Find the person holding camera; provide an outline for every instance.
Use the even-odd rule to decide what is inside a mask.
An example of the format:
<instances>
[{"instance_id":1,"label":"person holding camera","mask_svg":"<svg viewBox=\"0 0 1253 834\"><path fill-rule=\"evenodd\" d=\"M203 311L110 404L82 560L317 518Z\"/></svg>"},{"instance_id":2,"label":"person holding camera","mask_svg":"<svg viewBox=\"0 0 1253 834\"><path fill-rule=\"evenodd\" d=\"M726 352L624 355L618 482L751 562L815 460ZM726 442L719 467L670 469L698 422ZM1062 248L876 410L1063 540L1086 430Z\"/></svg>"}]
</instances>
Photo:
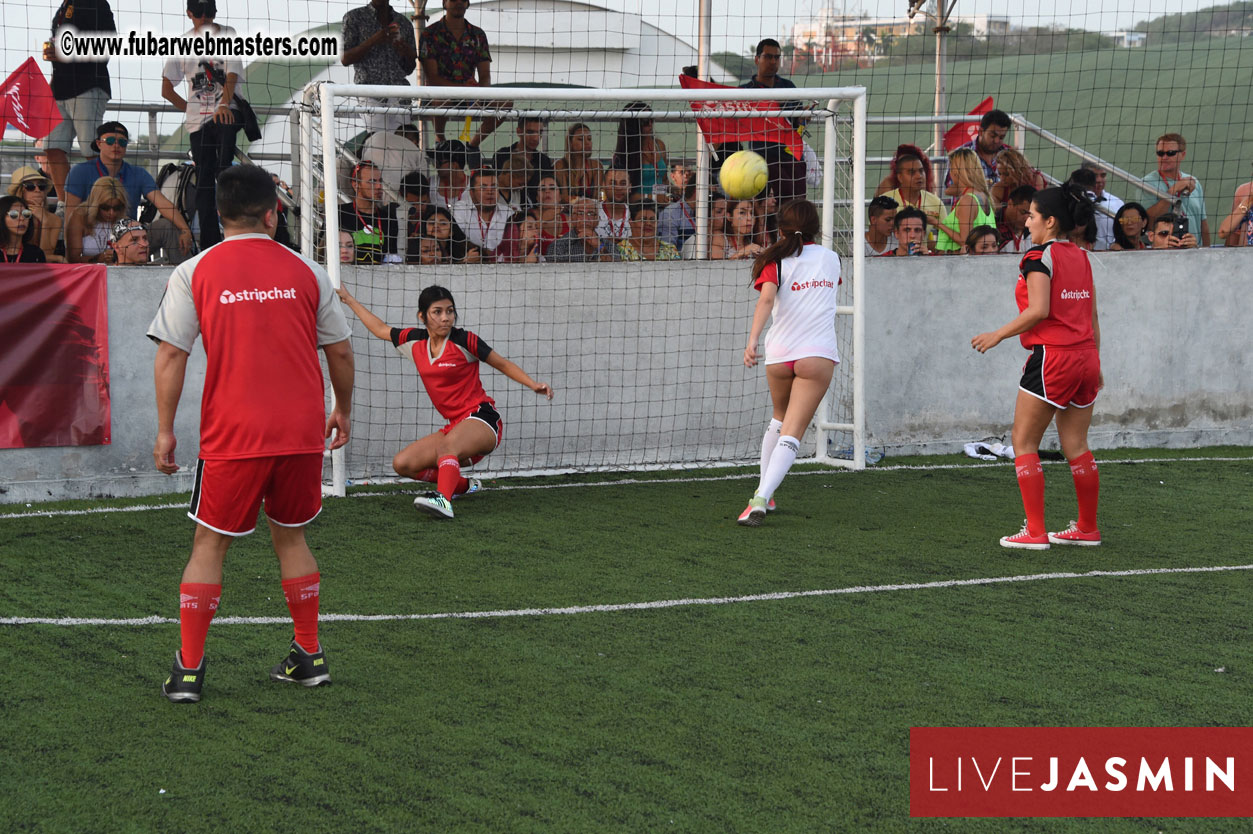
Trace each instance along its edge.
<instances>
[{"instance_id":1,"label":"person holding camera","mask_svg":"<svg viewBox=\"0 0 1253 834\"><path fill-rule=\"evenodd\" d=\"M1151 249L1178 249L1197 248L1199 244L1196 237L1188 231L1188 218L1182 214L1168 213L1158 217L1154 222L1151 238Z\"/></svg>"},{"instance_id":2,"label":"person holding camera","mask_svg":"<svg viewBox=\"0 0 1253 834\"><path fill-rule=\"evenodd\" d=\"M408 86L410 74L417 68L417 42L412 23L392 8L387 0L371 0L368 4L345 13L342 24L343 36L341 64L354 67L354 83L361 85ZM411 124L405 115L367 113L362 116L366 131L394 131ZM391 99L361 99L361 104L403 106L408 102Z\"/></svg>"},{"instance_id":3,"label":"person holding camera","mask_svg":"<svg viewBox=\"0 0 1253 834\"><path fill-rule=\"evenodd\" d=\"M1145 183L1167 192L1171 195L1171 200L1161 199L1147 208L1152 221L1165 213L1184 214L1189 225L1183 229L1184 234L1190 231L1196 232L1197 246L1208 246L1210 239L1203 189L1197 178L1182 171L1181 166L1186 157L1186 139L1178 133L1166 133L1156 141L1157 170L1143 177Z\"/></svg>"}]
</instances>

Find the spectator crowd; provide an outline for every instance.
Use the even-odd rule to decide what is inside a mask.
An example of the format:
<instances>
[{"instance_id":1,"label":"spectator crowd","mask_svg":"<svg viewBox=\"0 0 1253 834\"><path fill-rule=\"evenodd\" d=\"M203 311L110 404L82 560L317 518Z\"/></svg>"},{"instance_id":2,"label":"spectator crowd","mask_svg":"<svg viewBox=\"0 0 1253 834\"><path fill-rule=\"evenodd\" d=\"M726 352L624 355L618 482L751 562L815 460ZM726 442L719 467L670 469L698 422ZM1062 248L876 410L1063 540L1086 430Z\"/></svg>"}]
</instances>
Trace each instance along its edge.
<instances>
[{"instance_id":1,"label":"spectator crowd","mask_svg":"<svg viewBox=\"0 0 1253 834\"><path fill-rule=\"evenodd\" d=\"M336 208L340 262L362 264L518 263L667 260L696 257L696 217L706 215L709 259L753 259L776 239L776 210L820 180L816 156L798 156L787 145L757 139L747 144L768 163L768 185L757 198L736 200L714 191L698 213L694 165L671 157L646 103L625 105L611 154L599 154L588 124L563 124L556 136L560 157L546 154L549 122L528 116L517 120L511 137L492 153L483 145L503 124L500 114L452 125L443 116L430 119L436 143L428 153L420 150L421 130L398 109L365 115L366 136L353 150L353 164L342 173L344 201ZM146 263L158 252L173 263L222 239L215 208L215 175L233 163L238 131L255 129L255 118L241 92L242 66L235 59L168 60L162 68L161 96L183 112L197 178L185 204L175 205L146 170L126 160L131 134L125 124L102 117L111 92L107 61L65 62L50 41L43 55L52 65L52 90L63 119L30 164L13 171L2 209L4 262L43 260L76 263ZM977 136L948 155L942 183L928 154L914 144L900 144L868 205L864 248L867 256L1020 253L1032 246L1024 225L1033 195L1051 181L1021 151L1004 143L1013 123L1002 110L983 114ZM428 27L422 14L411 20L379 0L344 15L342 61L361 85L403 85L417 68L428 85L466 88L465 99L432 104L476 107L474 88L491 85L491 49L487 33L466 19L467 0L443 0L444 17ZM1173 131L1155 141L1156 166L1143 181L1166 196L1126 202L1106 190L1108 170L1088 161L1067 177L1082 184L1097 207L1096 220L1069 234L1075 244L1095 251L1203 247L1213 244L1200 180L1186 171L1187 140ZM1253 245L1253 182L1239 187L1216 235L1227 246ZM117 30L108 0L64 0L53 19L54 30L70 19L86 33ZM743 88L795 89L780 73L780 43L767 37L756 46L754 75ZM190 32L234 33L217 19L216 0L185 0ZM735 146L716 146L715 167L734 150ZM75 139L86 161L68 164ZM139 223L142 206L153 223Z\"/></svg>"}]
</instances>

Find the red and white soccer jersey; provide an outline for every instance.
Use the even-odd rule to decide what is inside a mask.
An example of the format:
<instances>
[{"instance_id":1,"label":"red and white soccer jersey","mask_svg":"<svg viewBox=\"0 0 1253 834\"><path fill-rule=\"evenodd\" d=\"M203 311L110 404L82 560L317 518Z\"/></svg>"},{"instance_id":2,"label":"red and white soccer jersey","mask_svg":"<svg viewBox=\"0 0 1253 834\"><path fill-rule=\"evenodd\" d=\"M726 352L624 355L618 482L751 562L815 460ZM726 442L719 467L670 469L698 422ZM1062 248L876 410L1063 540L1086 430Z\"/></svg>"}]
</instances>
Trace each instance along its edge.
<instances>
[{"instance_id":1,"label":"red and white soccer jersey","mask_svg":"<svg viewBox=\"0 0 1253 834\"><path fill-rule=\"evenodd\" d=\"M839 363L835 329L838 285L842 283L840 258L836 253L819 245L810 243L803 246L800 254L781 260L782 276L778 274L777 264L767 264L753 286L760 291L765 282L776 283L779 287L772 313L773 322L765 338L765 364L776 364L808 357L823 357Z\"/></svg>"},{"instance_id":2,"label":"red and white soccer jersey","mask_svg":"<svg viewBox=\"0 0 1253 834\"><path fill-rule=\"evenodd\" d=\"M169 279L163 299L146 335L190 353L198 335L202 338L208 361L202 398L200 457L210 461L322 452L324 445L325 401L318 347L348 339L351 332L326 272L321 267L260 233L232 236L179 265Z\"/></svg>"},{"instance_id":3,"label":"red and white soccer jersey","mask_svg":"<svg viewBox=\"0 0 1253 834\"><path fill-rule=\"evenodd\" d=\"M494 406L494 402L483 389L479 375L479 361L487 359L493 349L475 334L460 328L453 327L438 356L431 356L429 334L425 328L391 328L391 340L399 353L412 359L434 406L443 417L450 421L460 420L473 412L479 404L485 402Z\"/></svg>"},{"instance_id":4,"label":"red and white soccer jersey","mask_svg":"<svg viewBox=\"0 0 1253 834\"><path fill-rule=\"evenodd\" d=\"M1085 251L1068 241L1053 240L1031 248L1021 260L1015 296L1020 313L1028 307L1028 292L1026 276L1032 272L1039 272L1050 278L1050 308L1048 317L1020 336L1021 345L1029 349L1037 345L1078 348L1095 346L1093 326L1094 287L1091 266Z\"/></svg>"}]
</instances>

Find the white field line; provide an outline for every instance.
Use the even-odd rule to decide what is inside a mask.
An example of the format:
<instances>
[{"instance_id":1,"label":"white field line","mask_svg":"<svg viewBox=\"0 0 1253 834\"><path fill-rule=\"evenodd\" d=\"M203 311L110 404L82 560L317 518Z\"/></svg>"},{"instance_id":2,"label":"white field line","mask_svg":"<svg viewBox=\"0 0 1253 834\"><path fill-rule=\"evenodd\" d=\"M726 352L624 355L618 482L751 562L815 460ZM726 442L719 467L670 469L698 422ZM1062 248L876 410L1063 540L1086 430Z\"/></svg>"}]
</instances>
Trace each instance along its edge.
<instances>
[{"instance_id":1,"label":"white field line","mask_svg":"<svg viewBox=\"0 0 1253 834\"><path fill-rule=\"evenodd\" d=\"M1114 571L1095 570L1084 573L1069 572L937 581L929 582L847 587L836 589L778 592L729 597L695 598L548 608L536 608L414 614L320 614L321 622L365 622L464 619L492 619L651 610L704 605L720 605L828 596L924 590L1070 579L1148 576L1152 575L1208 573L1253 570L1253 564L1240 565L1145 569ZM178 624L178 619L154 616L121 619L79 618L0 617L0 625L103 626L136 626ZM220 625L280 625L291 623L288 617L251 617L225 616L215 618L214 623Z\"/></svg>"},{"instance_id":2,"label":"white field line","mask_svg":"<svg viewBox=\"0 0 1253 834\"><path fill-rule=\"evenodd\" d=\"M632 478L591 482L502 485L489 487L492 492L503 491L601 487L635 485L660 485L678 483L696 483L756 479L758 474L746 472L725 475L679 478L638 479ZM141 512L174 509L187 509L187 502L177 503L136 505L116 507L102 507L74 510L54 510L8 513L0 512L0 520L40 517L63 517L113 513ZM1011 466L1013 461L1007 461L954 464L873 466L861 471L866 472L934 471L961 469L985 469ZM1253 457L1185 457L1181 458L1153 458L1098 461L1099 465L1171 463L1224 462L1253 462ZM430 491L416 488L409 490L396 490L352 493L347 498L372 498L411 494ZM853 474L854 470L843 468L789 472L789 477L798 477L820 475ZM1067 463L1063 461L1042 461L1046 465Z\"/></svg>"}]
</instances>

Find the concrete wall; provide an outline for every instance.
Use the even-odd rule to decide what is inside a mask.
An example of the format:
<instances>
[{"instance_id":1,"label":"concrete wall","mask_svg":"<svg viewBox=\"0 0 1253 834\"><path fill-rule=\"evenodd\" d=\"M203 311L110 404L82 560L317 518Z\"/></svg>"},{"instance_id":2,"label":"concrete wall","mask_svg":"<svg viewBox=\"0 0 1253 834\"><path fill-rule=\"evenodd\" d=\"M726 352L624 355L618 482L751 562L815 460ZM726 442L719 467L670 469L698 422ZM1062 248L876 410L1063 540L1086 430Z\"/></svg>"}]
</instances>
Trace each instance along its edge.
<instances>
[{"instance_id":1,"label":"concrete wall","mask_svg":"<svg viewBox=\"0 0 1253 834\"><path fill-rule=\"evenodd\" d=\"M526 447L524 426L544 423L577 428L588 412L590 390L616 385L661 386L647 401L629 402L619 440L627 450L671 443L671 432L689 432L685 444L712 439L716 455L729 449L750 458L768 405L761 376L738 365L754 302L744 264L675 264L443 269L438 278L457 294L461 310L498 350L559 387L552 406L536 403L533 394L501 379L484 380L505 413L511 455ZM1245 285L1253 259L1245 249L1174 253L1107 253L1093 257L1103 333L1102 362L1107 385L1096 406L1092 436L1094 447L1253 444L1253 388L1248 331L1253 312ZM1011 341L982 356L969 347L971 337L1013 319L1016 260L1011 256L874 260L868 264L866 305L867 419L870 441L897 454L958 452L963 442L1008 432L1024 350ZM151 448L156 425L151 366L156 347L143 336L164 288L166 269L110 269L109 312L113 421L111 446L0 451L0 502L27 502L96 496L157 494L190 488L190 474L163 477L152 469ZM413 372L398 366L384 343L363 336L357 323L359 366L390 375L379 391L358 396L353 420L383 427L372 455L385 462L403 440L437 420L419 394ZM348 269L345 280L398 325L411 320L418 290L432 278L404 268ZM683 411L666 411L683 396L671 381L693 362L717 369L709 386L727 404L722 415L690 408L686 426L675 423ZM176 426L179 463L194 464L204 364L199 346L193 355ZM566 365L557 368L549 342L558 331L566 343ZM670 415L659 433L649 402ZM573 437L561 454L585 452ZM615 355L617 364L600 364L598 357ZM604 401L591 414L603 419Z\"/></svg>"}]
</instances>

